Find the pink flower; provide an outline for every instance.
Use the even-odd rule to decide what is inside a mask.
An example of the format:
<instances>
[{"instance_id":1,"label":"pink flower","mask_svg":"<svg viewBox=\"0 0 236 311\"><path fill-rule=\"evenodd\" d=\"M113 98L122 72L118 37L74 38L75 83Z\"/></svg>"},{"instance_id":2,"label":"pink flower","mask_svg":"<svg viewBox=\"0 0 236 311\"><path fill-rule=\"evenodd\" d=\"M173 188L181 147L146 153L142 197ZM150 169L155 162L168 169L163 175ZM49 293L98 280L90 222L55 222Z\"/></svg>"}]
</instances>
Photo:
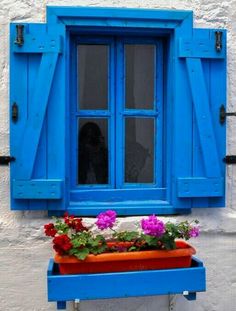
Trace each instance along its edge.
<instances>
[{"instance_id":1,"label":"pink flower","mask_svg":"<svg viewBox=\"0 0 236 311\"><path fill-rule=\"evenodd\" d=\"M109 210L108 211L101 213L97 216L97 221L95 223L100 230L103 230L108 228L112 228L116 220L116 215L117 215L115 211Z\"/></svg>"},{"instance_id":2,"label":"pink flower","mask_svg":"<svg viewBox=\"0 0 236 311\"><path fill-rule=\"evenodd\" d=\"M145 234L152 236L158 237L162 236L165 232L165 224L154 215L151 215L147 218L149 219L142 219L141 222L141 226Z\"/></svg>"},{"instance_id":3,"label":"pink flower","mask_svg":"<svg viewBox=\"0 0 236 311\"><path fill-rule=\"evenodd\" d=\"M194 238L199 236L200 232L199 227L192 227L189 231L189 235L190 237L194 237Z\"/></svg>"}]
</instances>

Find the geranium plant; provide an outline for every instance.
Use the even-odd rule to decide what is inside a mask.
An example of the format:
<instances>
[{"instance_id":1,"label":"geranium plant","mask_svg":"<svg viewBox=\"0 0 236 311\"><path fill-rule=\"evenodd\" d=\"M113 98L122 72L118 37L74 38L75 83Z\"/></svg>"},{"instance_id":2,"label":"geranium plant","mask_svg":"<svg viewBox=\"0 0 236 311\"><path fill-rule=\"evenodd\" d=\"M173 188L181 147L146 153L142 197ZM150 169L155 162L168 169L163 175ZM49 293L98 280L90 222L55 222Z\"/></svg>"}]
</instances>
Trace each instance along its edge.
<instances>
[{"instance_id":1,"label":"geranium plant","mask_svg":"<svg viewBox=\"0 0 236 311\"><path fill-rule=\"evenodd\" d=\"M63 219L54 218L55 222L44 225L45 234L53 238L53 247L57 254L62 255L72 255L83 261L90 253L95 255L107 252L133 252L143 250L172 250L176 248L175 239L181 239L188 240L192 237L197 237L199 234L199 224L197 220L191 222L185 221L177 223L172 223L169 221L165 223L154 215L149 216L141 219L139 228L135 231L116 231L114 227L116 223L116 212L111 210L98 214L95 224L99 232L94 234L94 231L84 225L82 218L75 217L71 215L65 214ZM112 234L109 239L105 237L104 232L110 230Z\"/></svg>"}]
</instances>

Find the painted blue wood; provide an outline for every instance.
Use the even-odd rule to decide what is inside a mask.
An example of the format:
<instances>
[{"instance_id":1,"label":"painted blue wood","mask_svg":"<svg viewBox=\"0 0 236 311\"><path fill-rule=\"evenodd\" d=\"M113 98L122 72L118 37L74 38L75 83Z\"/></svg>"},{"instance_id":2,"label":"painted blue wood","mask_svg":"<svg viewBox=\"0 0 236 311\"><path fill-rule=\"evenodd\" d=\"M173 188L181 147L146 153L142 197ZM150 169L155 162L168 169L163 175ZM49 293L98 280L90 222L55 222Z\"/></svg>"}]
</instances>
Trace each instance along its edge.
<instances>
[{"instance_id":1,"label":"painted blue wood","mask_svg":"<svg viewBox=\"0 0 236 311\"><path fill-rule=\"evenodd\" d=\"M166 115L167 128L168 128L167 138L169 146L167 157L167 161L171 163L170 171L171 185L169 188L171 198L170 201L173 206L177 208L182 208L191 209L191 199L183 199L178 197L177 179L181 177L191 176L192 170L192 115L193 111L192 104L192 100L190 94L188 78L184 61L178 57L179 45L179 38L188 38L192 36L192 20L190 17L184 20L180 27L176 28L175 33L171 38L170 47L170 65L169 71L170 75L169 85L166 90L170 95L167 103L168 115Z\"/></svg>"},{"instance_id":2,"label":"painted blue wood","mask_svg":"<svg viewBox=\"0 0 236 311\"><path fill-rule=\"evenodd\" d=\"M119 35L132 36L142 36L149 37L147 36L154 37L159 37L167 36L170 34L170 30L167 28L144 28L138 27L140 28L118 27L110 27L108 26L106 27L88 26L84 26L80 28L79 33L81 35L96 35L100 36L113 35L121 36ZM78 26L74 26L70 25L70 30L75 33L78 33Z\"/></svg>"},{"instance_id":3,"label":"painted blue wood","mask_svg":"<svg viewBox=\"0 0 236 311\"><path fill-rule=\"evenodd\" d=\"M116 77L117 75L116 82L116 107L115 130L116 138L115 142L116 158L116 163L118 163L115 168L116 184L116 188L122 188L123 182L124 163L123 158L124 149L123 140L124 127L123 118L122 111L123 113L124 99L124 87L125 83L124 70L124 48L121 40L117 40L116 45Z\"/></svg>"},{"instance_id":4,"label":"painted blue wood","mask_svg":"<svg viewBox=\"0 0 236 311\"><path fill-rule=\"evenodd\" d=\"M21 151L18 158L16 163L17 167L16 178L19 179L29 179L31 178L35 162L35 159L43 124L47 107L48 99L58 57L58 53L52 53L48 54L43 54L36 83L35 92L31 104L33 108L32 114L28 116L27 122L24 131L21 143Z\"/></svg>"},{"instance_id":5,"label":"painted blue wood","mask_svg":"<svg viewBox=\"0 0 236 311\"><path fill-rule=\"evenodd\" d=\"M195 293L190 293L186 295L183 296L187 299L187 300L192 301L196 300L197 296L197 294Z\"/></svg>"},{"instance_id":6,"label":"painted blue wood","mask_svg":"<svg viewBox=\"0 0 236 311\"><path fill-rule=\"evenodd\" d=\"M166 188L147 188L139 189L135 188L123 189L116 189L112 188L108 189L93 187L89 189L84 189L80 186L79 190L74 190L70 191L70 195L71 201L98 201L105 202L103 201L113 202L118 201L141 200L145 199L154 200L165 200L166 196Z\"/></svg>"},{"instance_id":7,"label":"painted blue wood","mask_svg":"<svg viewBox=\"0 0 236 311\"><path fill-rule=\"evenodd\" d=\"M57 178L64 181L64 186L62 189L62 200L48 200L48 210L66 210L69 199L69 191L68 193L70 173L69 169L70 161L69 153L70 147L70 142L69 138L71 134L69 125L70 111L70 84L71 82L69 78L69 60L70 50L69 37L65 25L59 23L55 25L47 25L47 30L49 35L59 35L62 40L62 44L66 52L60 54L56 66L47 109L47 128L48 132L47 139L47 175L49 179Z\"/></svg>"},{"instance_id":8,"label":"painted blue wood","mask_svg":"<svg viewBox=\"0 0 236 311\"><path fill-rule=\"evenodd\" d=\"M49 36L45 34L44 34L43 38L36 35L28 34L24 34L24 45L20 46L14 43L13 50L16 53L61 53L62 51L62 45L61 38L58 36Z\"/></svg>"},{"instance_id":9,"label":"painted blue wood","mask_svg":"<svg viewBox=\"0 0 236 311\"><path fill-rule=\"evenodd\" d=\"M18 123L11 122L11 155L16 157L17 161L11 164L11 179L29 180L34 179L59 179L63 181L62 200L28 200L11 198L12 209L47 209L60 212L73 206L77 214L86 214L86 202L70 202L70 196L75 194L70 191L73 180L70 169L75 167L71 158L72 141L68 138L74 130L69 126L70 115L74 113L76 119L79 112L71 110L71 88L72 82L69 78L72 64L69 58L71 46L69 34L66 29L72 29L73 33L111 35L121 36L126 34L131 43L133 34L138 35L142 39L152 40L154 36L166 36L165 61L164 102L164 110L158 112L155 116L158 120L163 118L163 125L159 124L158 132L162 129L163 165L158 161L159 165L163 166L162 187L166 189L164 203L157 204L147 195L140 201L127 195L128 201L110 203L118 208L120 213L126 215L153 212L167 213L188 212L192 206L197 207L224 206L224 189L215 196L210 179L205 190L210 196L199 197L179 197L179 179L184 178L189 179L196 178L224 178L225 166L222 160L225 154L225 126L219 123L219 106L223 103L226 107L226 34L223 29L223 49L217 56L213 48L216 30L193 29L193 16L191 11L142 10L136 9L49 7L47 13L47 24L25 24L25 44L22 49L22 53L18 53L19 48L14 44L15 36L15 23L11 28L11 83L10 106L16 101L20 109L20 117ZM42 75L44 82L36 101L33 87L39 85L36 77L40 72L40 68L45 58L53 60L55 71L49 89L45 79L46 75ZM46 105L40 112L41 125L31 122L31 126L35 126L39 129L30 131L28 126L31 114L35 114L35 102L41 103L44 97L48 97ZM122 117L118 114L115 121L115 110L100 114L111 120L110 126L120 134L123 130ZM114 157L120 164L116 173L119 177L112 182L122 187L121 166L123 162L119 152ZM95 201L88 204L88 214L92 216L105 207ZM55 48L61 55L55 60L57 53L50 53L50 38L56 38ZM201 186L194 187L195 180L190 182L192 196L200 193ZM44 56L40 65L41 52L37 52L45 37ZM122 66L122 50L115 56L118 65ZM117 92L122 100L122 87L117 86L109 91ZM145 117L152 116L152 112L139 111L138 115ZM29 45L30 36L36 36L36 44ZM122 110L123 116L132 115L132 111ZM31 144L22 145L25 136ZM144 185L130 185L130 189L134 190L134 187L144 187ZM117 143L124 138L119 134ZM209 121L206 125L202 115ZM86 112L80 111L81 115L86 116ZM23 161L30 164L25 168ZM115 144L111 136L110 144ZM122 70L120 66L120 75L122 79ZM135 207L129 201L133 199ZM10 186L13 192L13 181ZM83 25L78 29L78 24ZM117 49L122 49L122 44ZM205 130L201 130L203 124Z\"/></svg>"},{"instance_id":10,"label":"painted blue wood","mask_svg":"<svg viewBox=\"0 0 236 311\"><path fill-rule=\"evenodd\" d=\"M187 197L222 197L224 194L224 179L222 178L207 178L194 177L190 178L179 178L177 182L178 182L178 196L186 198Z\"/></svg>"},{"instance_id":11,"label":"painted blue wood","mask_svg":"<svg viewBox=\"0 0 236 311\"><path fill-rule=\"evenodd\" d=\"M14 123L10 117L10 149L11 155L17 158L20 151L19 147L23 130L24 130L27 118L28 85L27 73L28 71L28 59L26 54L16 55L13 51L14 42L16 37L16 29L14 24L10 24L10 93L9 112L9 116L11 116L11 108L13 103L17 103L19 108L20 114L18 122ZM29 200L15 200L12 195L12 188L13 186L12 181L15 177L16 171L16 162L11 162L10 166L11 194L11 209L18 210L24 210L29 208ZM27 25L24 23L25 29L27 29Z\"/></svg>"},{"instance_id":12,"label":"painted blue wood","mask_svg":"<svg viewBox=\"0 0 236 311\"><path fill-rule=\"evenodd\" d=\"M187 291L192 295L197 292L202 292L206 290L206 278L204 266L194 259L193 259L191 268L186 268L159 270L110 273L89 274L63 275L58 274L58 268L56 264L52 265L52 258L50 261L47 282L48 280L48 301L69 301L77 299L84 300L89 300L109 298L121 298L143 296L147 296L173 294L182 294Z\"/></svg>"},{"instance_id":13,"label":"painted blue wood","mask_svg":"<svg viewBox=\"0 0 236 311\"><path fill-rule=\"evenodd\" d=\"M141 23L144 20L150 20L153 22L156 20L160 20L163 25L167 22L174 21L181 22L190 16L194 16L192 11L171 10L143 9L142 10L133 8L108 8L104 7L100 8L83 7L55 6L47 6L47 23L54 23L57 18L73 17L77 19L86 19L93 18L96 23L96 18L101 18L105 19L108 18L117 19L121 19L125 20L130 19L139 20Z\"/></svg>"},{"instance_id":14,"label":"painted blue wood","mask_svg":"<svg viewBox=\"0 0 236 311\"><path fill-rule=\"evenodd\" d=\"M29 194L28 199L14 199L15 183L20 182L22 177L24 184L35 180L45 182L46 179L50 182L50 177L48 180L48 167L47 162L49 149L47 145L48 139L47 114L46 112L41 125L31 122L30 128L26 129L33 114L37 113L36 110L41 108L41 102L46 94L49 86L47 102L50 100L51 87L47 83L48 76L47 73L47 66L51 63L43 60L42 53L32 53L33 51L24 50L24 53L15 53L16 24L11 24L11 37L10 41L11 53L11 80L10 103L17 102L19 109L19 120L15 123L11 121L11 152L16 156L16 162L11 167L11 209L18 210L44 210L48 209L48 202L53 196L48 200L46 200L47 192L50 192L50 183L47 191L44 186L43 191L40 195L35 191L35 198L32 191L26 188L23 196ZM24 33L36 38L38 42L43 42L43 37L47 41L48 38L60 38L56 31L48 37L47 28L45 24L24 24ZM37 140L33 133L36 128L41 126L41 132L34 155L35 156L33 168L31 167L31 173L27 176L23 176L19 172L19 160L21 156L23 161L25 161L24 165L27 166L27 155L33 152L31 148ZM27 130L32 132L31 138L22 146L22 140ZM58 176L55 169L51 178L52 180L59 179L63 180L65 176ZM64 186L61 190L57 185L55 195L57 197L62 197L62 191L64 191ZM40 71L40 66L44 63L45 72L41 69L41 83L39 77ZM42 89L35 93L36 86L40 83ZM52 201L57 201L56 205L60 206L62 200L58 200L52 199ZM56 134L59 133L54 131L54 142L56 139ZM49 57L56 53L48 52ZM38 109L33 105L39 103ZM23 171L21 166L20 170Z\"/></svg>"},{"instance_id":15,"label":"painted blue wood","mask_svg":"<svg viewBox=\"0 0 236 311\"><path fill-rule=\"evenodd\" d=\"M220 177L220 160L218 154L216 143L216 140L212 123L212 118L210 110L210 104L209 97L206 86L204 74L202 66L201 59L195 58L186 58L187 69L188 73L195 114L196 118L199 136L200 137L201 149L203 156L204 166L206 174L206 177Z\"/></svg>"},{"instance_id":16,"label":"painted blue wood","mask_svg":"<svg viewBox=\"0 0 236 311\"><path fill-rule=\"evenodd\" d=\"M67 210L70 214L74 215L83 216L96 216L98 213L103 212L109 209L112 209L116 211L118 215L124 216L141 215L147 215L154 214L158 215L173 214L189 214L191 210L189 209L180 209L182 208L177 209L171 205L166 201L151 200L147 199L148 200L139 200L110 202L92 201L75 202L71 202ZM57 216L62 215L62 213L58 213Z\"/></svg>"},{"instance_id":17,"label":"painted blue wood","mask_svg":"<svg viewBox=\"0 0 236 311\"><path fill-rule=\"evenodd\" d=\"M12 194L14 199L60 199L62 196L62 181L60 180L54 180L44 179L46 180L40 179L42 180L13 180L13 192Z\"/></svg>"},{"instance_id":18,"label":"painted blue wood","mask_svg":"<svg viewBox=\"0 0 236 311\"><path fill-rule=\"evenodd\" d=\"M66 310L66 302L64 301L57 301L57 309L60 310Z\"/></svg>"},{"instance_id":19,"label":"painted blue wood","mask_svg":"<svg viewBox=\"0 0 236 311\"><path fill-rule=\"evenodd\" d=\"M34 168L32 174L32 179L47 179L47 124L46 120L44 120L39 142L36 155ZM34 107L30 104L34 95L35 85L37 78L41 61L42 53L27 53L28 61L28 78L27 76L28 88L27 90L28 94L28 103L27 112L29 116L32 112ZM42 200L38 199L38 200L32 199L34 200L29 200L29 210L38 210L42 209L47 210L47 200ZM46 33L46 28L41 25L39 26L36 24L28 24L28 32L31 34L36 34L37 38L40 34L41 39Z\"/></svg>"},{"instance_id":20,"label":"painted blue wood","mask_svg":"<svg viewBox=\"0 0 236 311\"><path fill-rule=\"evenodd\" d=\"M220 124L219 119L219 108L222 103L226 103L226 55L224 59L202 59L202 66L205 79L206 87L208 94L211 117L215 138L216 136L216 145L219 159L220 175L223 180L224 187L223 188L224 192L221 197L195 198L193 200L193 207L225 207L225 165L222 160L224 158L226 151L226 124ZM203 156L201 149L201 144L199 136L196 118L194 113L193 118L194 125L193 142L193 176L200 177L206 176L204 165ZM214 38L216 29L194 29L193 36L196 40L199 38L210 41L213 36ZM226 49L226 31L221 29L219 30L223 32L223 44L222 49Z\"/></svg>"},{"instance_id":21,"label":"painted blue wood","mask_svg":"<svg viewBox=\"0 0 236 311\"><path fill-rule=\"evenodd\" d=\"M184 39L180 38L179 43L179 57L183 57L198 58L221 59L226 57L226 35L225 31L222 30L223 33L222 38L222 50L218 52L216 49L215 44L216 44L215 37L215 32L220 30L214 30L216 31L211 31L211 35L208 39L200 38L195 38L195 37L188 39Z\"/></svg>"}]
</instances>

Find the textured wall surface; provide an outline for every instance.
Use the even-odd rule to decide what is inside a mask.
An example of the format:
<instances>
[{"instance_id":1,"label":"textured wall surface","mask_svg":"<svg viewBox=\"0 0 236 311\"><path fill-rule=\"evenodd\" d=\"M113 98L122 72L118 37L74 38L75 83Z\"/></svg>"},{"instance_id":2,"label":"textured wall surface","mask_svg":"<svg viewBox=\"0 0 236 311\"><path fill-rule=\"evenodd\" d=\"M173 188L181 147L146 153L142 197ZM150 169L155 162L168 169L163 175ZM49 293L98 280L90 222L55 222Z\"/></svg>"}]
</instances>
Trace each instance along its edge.
<instances>
[{"instance_id":1,"label":"textured wall surface","mask_svg":"<svg viewBox=\"0 0 236 311\"><path fill-rule=\"evenodd\" d=\"M0 311L38 311L55 310L55 304L47 302L46 293L46 271L48 259L52 254L49 241L43 237L42 225L49 220L44 213L36 212L10 212L9 207L9 169L1 166L0 171ZM71 5L121 7L136 7L182 9L193 9L195 18L195 27L224 27L228 29L228 110L236 110L236 23L236 0L194 0L165 0L82 0L78 1L14 0L0 0L0 154L9 154L8 94L9 90L8 73L8 49L9 37L8 30L10 21L21 21L30 22L45 21L45 5ZM181 297L177 297L175 311L236 311L236 270L235 266L236 250L236 166L229 166L227 173L227 209L213 209L195 210L189 218L197 218L201 221L202 229L202 236L193 242L197 247L199 257L204 260L207 270L207 292L199 294L196 302L189 302ZM116 311L120 310L137 311L168 311L168 296L152 297L115 300L104 300L81 303L81 311ZM236 154L236 123L234 118L229 118L228 123L228 135L227 142L228 154ZM132 221L132 217L120 220L120 226L129 228ZM68 310L72 310L72 305L68 305Z\"/></svg>"}]
</instances>

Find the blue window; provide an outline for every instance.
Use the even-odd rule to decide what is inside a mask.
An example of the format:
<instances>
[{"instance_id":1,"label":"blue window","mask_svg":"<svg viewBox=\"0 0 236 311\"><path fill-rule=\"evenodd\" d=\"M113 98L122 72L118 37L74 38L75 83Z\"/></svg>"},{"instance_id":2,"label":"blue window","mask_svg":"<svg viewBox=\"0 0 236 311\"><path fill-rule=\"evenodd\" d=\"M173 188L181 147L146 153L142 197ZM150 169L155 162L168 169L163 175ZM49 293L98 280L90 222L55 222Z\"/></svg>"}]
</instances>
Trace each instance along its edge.
<instances>
[{"instance_id":1,"label":"blue window","mask_svg":"<svg viewBox=\"0 0 236 311\"><path fill-rule=\"evenodd\" d=\"M222 160L225 155L225 125L218 119L221 105L226 106L226 35L225 30L192 29L193 16L191 11L171 11L136 9L47 7L47 24L11 24L11 78L10 115L14 106L18 108L18 120L11 118L11 155L17 160L11 163L11 206L13 210L48 210L53 214L62 214L65 210L77 215L93 215L108 208L116 209L118 213L125 215L188 213L192 207L224 207L225 191L225 167Z\"/></svg>"},{"instance_id":2,"label":"blue window","mask_svg":"<svg viewBox=\"0 0 236 311\"><path fill-rule=\"evenodd\" d=\"M162 41L157 39L112 37L104 38L85 37L75 39L71 58L73 67L72 78L74 88L72 101L74 109L71 121L71 134L72 139L71 146L72 163L71 167L72 185L74 196L79 198L84 194L89 195L90 199L96 201L97 189L105 202L117 197L117 201L123 195L133 200L137 194L141 197L148 193L150 200L155 200L163 190L162 140L163 76L163 48Z\"/></svg>"}]
</instances>

